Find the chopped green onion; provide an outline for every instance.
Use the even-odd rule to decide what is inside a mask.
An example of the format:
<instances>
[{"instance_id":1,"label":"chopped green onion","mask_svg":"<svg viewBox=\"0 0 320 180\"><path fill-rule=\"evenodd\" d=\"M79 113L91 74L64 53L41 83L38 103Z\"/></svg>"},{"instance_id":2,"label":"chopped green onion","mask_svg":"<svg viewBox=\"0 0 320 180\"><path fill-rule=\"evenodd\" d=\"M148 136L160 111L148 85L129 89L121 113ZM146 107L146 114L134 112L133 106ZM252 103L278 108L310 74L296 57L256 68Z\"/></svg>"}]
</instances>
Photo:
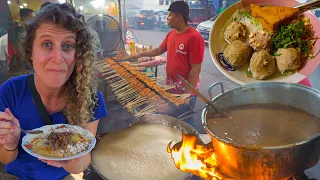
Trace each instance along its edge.
<instances>
[{"instance_id":1,"label":"chopped green onion","mask_svg":"<svg viewBox=\"0 0 320 180\"><path fill-rule=\"evenodd\" d=\"M286 69L288 70L285 70L283 74L285 75L290 74L294 73L292 72L294 71L290 69Z\"/></svg>"}]
</instances>

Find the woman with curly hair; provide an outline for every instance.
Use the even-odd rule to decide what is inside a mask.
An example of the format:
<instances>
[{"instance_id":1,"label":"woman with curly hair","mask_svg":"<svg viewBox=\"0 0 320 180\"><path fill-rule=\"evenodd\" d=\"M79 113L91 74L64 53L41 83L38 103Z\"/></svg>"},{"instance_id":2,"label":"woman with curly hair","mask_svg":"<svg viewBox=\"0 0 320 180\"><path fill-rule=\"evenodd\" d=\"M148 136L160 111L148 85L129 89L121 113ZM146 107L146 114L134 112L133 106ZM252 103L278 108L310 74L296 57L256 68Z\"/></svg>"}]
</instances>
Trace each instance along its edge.
<instances>
[{"instance_id":1,"label":"woman with curly hair","mask_svg":"<svg viewBox=\"0 0 320 180\"><path fill-rule=\"evenodd\" d=\"M22 129L29 130L44 126L45 122L39 112L32 96L29 81L34 82L34 86L42 101L46 111L52 124L66 123L83 127L96 134L99 119L107 115L107 112L101 92L97 92L93 85L93 74L92 67L95 55L92 36L84 24L83 16L77 14L72 6L66 3L64 4L50 4L41 9L28 26L26 36L23 44L25 51L25 60L33 67L35 74L21 76L13 78L5 82L0 88L0 161L6 164L6 172L0 174L0 179L36 179L51 180L72 179L71 174L79 174L85 170L89 165L91 161L90 153L78 158L66 161L50 161L40 160L28 154L21 148L21 140L24 135L19 129L11 125L10 120L21 126Z\"/></svg>"}]
</instances>

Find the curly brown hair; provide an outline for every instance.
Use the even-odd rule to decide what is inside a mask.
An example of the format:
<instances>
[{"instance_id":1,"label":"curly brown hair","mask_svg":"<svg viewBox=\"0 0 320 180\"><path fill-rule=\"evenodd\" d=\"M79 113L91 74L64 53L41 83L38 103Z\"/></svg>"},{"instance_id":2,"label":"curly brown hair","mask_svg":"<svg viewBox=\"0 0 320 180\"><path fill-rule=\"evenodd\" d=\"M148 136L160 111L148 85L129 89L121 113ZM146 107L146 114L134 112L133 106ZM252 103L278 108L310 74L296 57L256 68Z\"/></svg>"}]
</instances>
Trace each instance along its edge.
<instances>
[{"instance_id":1,"label":"curly brown hair","mask_svg":"<svg viewBox=\"0 0 320 180\"><path fill-rule=\"evenodd\" d=\"M94 109L97 105L98 100L97 91L95 87L92 68L95 57L95 52L93 38L90 32L84 22L84 17L80 14L76 13L75 9L68 3L62 4L49 4L42 8L27 27L27 33L23 42L24 50L24 58L32 68L32 48L36 35L36 31L42 23L54 23L62 26L66 29L76 33L76 55L75 53L76 65L70 77L67 81L64 87L64 92L66 100L66 106L63 112L69 123L70 124L82 126L86 126L90 120L94 119Z\"/></svg>"}]
</instances>

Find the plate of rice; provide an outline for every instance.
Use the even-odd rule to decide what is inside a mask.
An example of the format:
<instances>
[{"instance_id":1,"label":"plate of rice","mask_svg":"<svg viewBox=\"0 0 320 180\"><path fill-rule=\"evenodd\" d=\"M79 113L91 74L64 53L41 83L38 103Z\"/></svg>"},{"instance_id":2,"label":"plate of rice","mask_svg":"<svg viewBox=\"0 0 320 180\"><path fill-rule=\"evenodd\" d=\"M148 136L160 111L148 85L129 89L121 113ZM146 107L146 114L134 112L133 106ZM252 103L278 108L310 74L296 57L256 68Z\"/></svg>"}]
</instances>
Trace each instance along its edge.
<instances>
[{"instance_id":1,"label":"plate of rice","mask_svg":"<svg viewBox=\"0 0 320 180\"><path fill-rule=\"evenodd\" d=\"M32 134L28 134L22 138L22 146L25 151L31 155L38 158L46 160L68 160L80 157L90 152L95 147L96 141L95 137L90 131L77 126L65 124L57 124L53 125L47 125L37 129L43 131L43 133L34 135Z\"/></svg>"}]
</instances>

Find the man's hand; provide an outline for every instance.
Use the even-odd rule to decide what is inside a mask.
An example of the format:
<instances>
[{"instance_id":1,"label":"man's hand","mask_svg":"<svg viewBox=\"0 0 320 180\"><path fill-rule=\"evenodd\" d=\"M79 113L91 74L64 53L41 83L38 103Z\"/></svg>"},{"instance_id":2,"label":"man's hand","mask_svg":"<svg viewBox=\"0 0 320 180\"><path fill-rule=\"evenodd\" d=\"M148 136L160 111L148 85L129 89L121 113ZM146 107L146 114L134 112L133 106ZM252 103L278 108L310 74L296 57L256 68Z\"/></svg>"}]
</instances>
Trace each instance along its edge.
<instances>
[{"instance_id":1,"label":"man's hand","mask_svg":"<svg viewBox=\"0 0 320 180\"><path fill-rule=\"evenodd\" d=\"M139 53L130 55L127 57L124 59L136 59L141 58L141 54Z\"/></svg>"},{"instance_id":2,"label":"man's hand","mask_svg":"<svg viewBox=\"0 0 320 180\"><path fill-rule=\"evenodd\" d=\"M199 76L199 75L201 71L201 63L197 64L191 64L191 70L188 77L188 82L194 87L196 86ZM185 92L186 94L188 93L192 94L192 89L190 87L186 86Z\"/></svg>"}]
</instances>

